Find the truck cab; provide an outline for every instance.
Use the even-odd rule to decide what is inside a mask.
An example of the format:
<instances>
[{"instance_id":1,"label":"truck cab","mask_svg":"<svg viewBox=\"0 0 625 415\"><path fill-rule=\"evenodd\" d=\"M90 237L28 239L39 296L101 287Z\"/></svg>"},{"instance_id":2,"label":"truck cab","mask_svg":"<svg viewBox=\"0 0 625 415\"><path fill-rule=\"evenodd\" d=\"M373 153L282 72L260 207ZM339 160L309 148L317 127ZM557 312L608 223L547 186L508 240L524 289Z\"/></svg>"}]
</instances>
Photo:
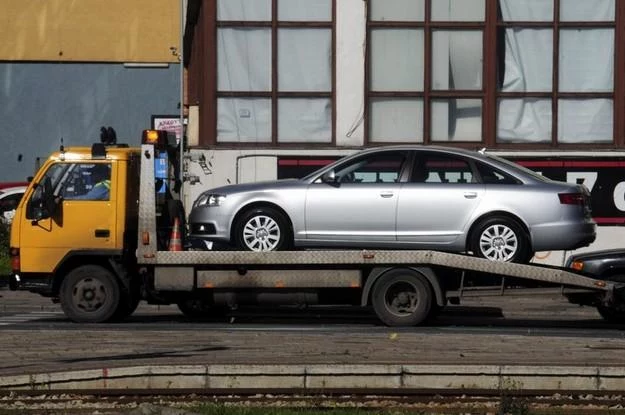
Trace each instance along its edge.
<instances>
[{"instance_id":1,"label":"truck cab","mask_svg":"<svg viewBox=\"0 0 625 415\"><path fill-rule=\"evenodd\" d=\"M56 276L81 263L108 263L110 258L122 258L126 260L134 255L139 191L139 149L121 145L106 145L98 143L90 147L70 147L51 154L31 182L16 210L11 230L10 242L14 283L26 289L48 296L58 296L61 282Z\"/></svg>"}]
</instances>

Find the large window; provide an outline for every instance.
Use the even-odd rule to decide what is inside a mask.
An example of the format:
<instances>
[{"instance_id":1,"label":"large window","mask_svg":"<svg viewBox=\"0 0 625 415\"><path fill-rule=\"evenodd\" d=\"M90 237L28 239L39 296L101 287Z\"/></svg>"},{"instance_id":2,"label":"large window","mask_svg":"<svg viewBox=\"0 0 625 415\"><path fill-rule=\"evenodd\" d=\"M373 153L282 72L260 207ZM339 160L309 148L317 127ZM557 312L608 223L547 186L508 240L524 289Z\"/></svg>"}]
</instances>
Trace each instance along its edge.
<instances>
[{"instance_id":1,"label":"large window","mask_svg":"<svg viewBox=\"0 0 625 415\"><path fill-rule=\"evenodd\" d=\"M482 138L484 87L483 49L485 26L485 0L370 0L368 28L370 52L368 70L369 83L368 96L368 143L407 142L479 142Z\"/></svg>"},{"instance_id":2,"label":"large window","mask_svg":"<svg viewBox=\"0 0 625 415\"><path fill-rule=\"evenodd\" d=\"M433 144L450 143L471 146L482 144L491 147L522 146L543 147L623 145L622 116L614 116L625 107L625 99L619 83L625 75L615 69L624 67L622 52L615 49L615 41L624 31L616 24L617 14L615 0L369 0L368 22L367 103L367 120L366 139L369 144L404 142Z\"/></svg>"},{"instance_id":3,"label":"large window","mask_svg":"<svg viewBox=\"0 0 625 415\"><path fill-rule=\"evenodd\" d=\"M563 144L596 143L613 143L615 40L615 0L546 0L538 1L498 0L497 57L498 84L497 103L497 142Z\"/></svg>"},{"instance_id":4,"label":"large window","mask_svg":"<svg viewBox=\"0 0 625 415\"><path fill-rule=\"evenodd\" d=\"M333 94L334 90L333 61L334 37L333 33L334 7L333 0L218 0L216 6L216 65L217 69L216 94L216 143L321 143L328 144L333 142Z\"/></svg>"}]
</instances>

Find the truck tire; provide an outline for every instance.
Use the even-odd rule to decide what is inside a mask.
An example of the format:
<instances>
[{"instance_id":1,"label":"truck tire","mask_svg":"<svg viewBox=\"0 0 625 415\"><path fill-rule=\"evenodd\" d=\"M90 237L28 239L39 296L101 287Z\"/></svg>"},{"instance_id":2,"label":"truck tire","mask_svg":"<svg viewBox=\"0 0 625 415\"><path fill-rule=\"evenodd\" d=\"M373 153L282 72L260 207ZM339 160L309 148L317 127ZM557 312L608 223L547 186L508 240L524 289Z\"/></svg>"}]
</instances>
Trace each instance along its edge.
<instances>
[{"instance_id":1,"label":"truck tire","mask_svg":"<svg viewBox=\"0 0 625 415\"><path fill-rule=\"evenodd\" d=\"M530 245L529 239L522 227L514 220L501 216L495 216L480 221L471 232L469 242L469 249L476 256L494 261L524 263L529 262L533 255Z\"/></svg>"},{"instance_id":2,"label":"truck tire","mask_svg":"<svg viewBox=\"0 0 625 415\"><path fill-rule=\"evenodd\" d=\"M121 295L118 307L111 319L115 321L121 321L132 315L137 308L139 304L141 299L139 295L135 293L131 294L129 293L125 293Z\"/></svg>"},{"instance_id":3,"label":"truck tire","mask_svg":"<svg viewBox=\"0 0 625 415\"><path fill-rule=\"evenodd\" d=\"M206 301L198 299L189 299L185 300L182 300L177 303L178 309L187 317L191 319L202 319L223 317L226 312L226 307L221 307L215 306Z\"/></svg>"},{"instance_id":4,"label":"truck tire","mask_svg":"<svg viewBox=\"0 0 625 415\"><path fill-rule=\"evenodd\" d=\"M62 282L60 290L60 302L65 315L74 322L89 323L98 323L110 320L119 308L120 298L120 286L114 274L102 266L92 265L85 265L76 268L69 272Z\"/></svg>"},{"instance_id":5,"label":"truck tire","mask_svg":"<svg viewBox=\"0 0 625 415\"><path fill-rule=\"evenodd\" d=\"M379 319L388 326L412 326L417 325L425 321L430 312L432 304L432 291L426 278L415 270L398 268L387 272L378 278L373 287L371 302L374 310Z\"/></svg>"},{"instance_id":6,"label":"truck tire","mask_svg":"<svg viewBox=\"0 0 625 415\"><path fill-rule=\"evenodd\" d=\"M288 250L292 245L292 238L290 229L288 225L288 221L283 214L276 210L269 207L258 207L245 212L237 221L235 228L235 241L238 248L247 251L265 251Z\"/></svg>"},{"instance_id":7,"label":"truck tire","mask_svg":"<svg viewBox=\"0 0 625 415\"><path fill-rule=\"evenodd\" d=\"M601 305L597 306L597 310L603 319L607 322L613 324L625 324L625 307L621 305L621 307L608 307Z\"/></svg>"}]
</instances>

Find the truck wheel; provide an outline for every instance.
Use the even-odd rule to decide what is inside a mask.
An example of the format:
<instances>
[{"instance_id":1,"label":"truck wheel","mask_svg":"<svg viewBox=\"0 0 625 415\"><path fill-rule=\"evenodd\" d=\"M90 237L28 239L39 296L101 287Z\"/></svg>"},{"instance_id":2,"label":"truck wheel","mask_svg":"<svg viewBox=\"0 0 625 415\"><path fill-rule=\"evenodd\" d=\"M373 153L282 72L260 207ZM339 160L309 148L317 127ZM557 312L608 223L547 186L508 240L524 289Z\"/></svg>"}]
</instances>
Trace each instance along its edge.
<instances>
[{"instance_id":1,"label":"truck wheel","mask_svg":"<svg viewBox=\"0 0 625 415\"><path fill-rule=\"evenodd\" d=\"M105 268L97 265L84 265L76 268L69 273L62 282L60 290L60 300L62 308L67 317L75 322L94 323L104 322L112 318L119 306L120 300L120 290L118 282L113 274Z\"/></svg>"},{"instance_id":2,"label":"truck wheel","mask_svg":"<svg viewBox=\"0 0 625 415\"><path fill-rule=\"evenodd\" d=\"M213 317L223 317L226 311L226 307L217 307L203 300L197 299L190 299L186 300L178 301L177 305L180 311L187 317L193 319L201 319Z\"/></svg>"},{"instance_id":3,"label":"truck wheel","mask_svg":"<svg viewBox=\"0 0 625 415\"><path fill-rule=\"evenodd\" d=\"M598 305L597 309L602 318L607 322L614 324L625 324L625 309L623 305L619 307L607 307L602 305Z\"/></svg>"},{"instance_id":4,"label":"truck wheel","mask_svg":"<svg viewBox=\"0 0 625 415\"><path fill-rule=\"evenodd\" d=\"M126 293L121 295L121 298L117 309L111 319L116 321L120 321L125 319L134 313L137 308L139 304L141 299L139 295L135 294L130 294Z\"/></svg>"},{"instance_id":5,"label":"truck wheel","mask_svg":"<svg viewBox=\"0 0 625 415\"><path fill-rule=\"evenodd\" d=\"M237 247L242 250L255 251L266 251L287 250L292 244L292 239L287 219L281 213L274 209L266 207L259 207L251 210L243 214L237 222L235 229L235 239Z\"/></svg>"},{"instance_id":6,"label":"truck wheel","mask_svg":"<svg viewBox=\"0 0 625 415\"><path fill-rule=\"evenodd\" d=\"M432 302L432 293L428 282L421 274L413 270L405 269L394 269L382 275L374 284L371 301L375 312L379 319L388 326L413 326L421 323L428 317Z\"/></svg>"},{"instance_id":7,"label":"truck wheel","mask_svg":"<svg viewBox=\"0 0 625 415\"><path fill-rule=\"evenodd\" d=\"M530 245L528 237L520 225L515 221L505 217L492 217L479 222L470 234L469 247L475 256L495 261L523 263L527 263L533 255L531 251Z\"/></svg>"}]
</instances>

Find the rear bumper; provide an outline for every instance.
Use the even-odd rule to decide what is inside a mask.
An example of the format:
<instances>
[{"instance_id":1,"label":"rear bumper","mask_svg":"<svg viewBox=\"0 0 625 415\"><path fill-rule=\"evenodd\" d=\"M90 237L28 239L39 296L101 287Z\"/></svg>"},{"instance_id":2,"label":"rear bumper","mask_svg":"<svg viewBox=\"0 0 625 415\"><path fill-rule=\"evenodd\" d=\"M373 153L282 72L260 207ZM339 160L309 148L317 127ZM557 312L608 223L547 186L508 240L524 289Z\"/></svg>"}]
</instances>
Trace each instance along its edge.
<instances>
[{"instance_id":1,"label":"rear bumper","mask_svg":"<svg viewBox=\"0 0 625 415\"><path fill-rule=\"evenodd\" d=\"M593 220L576 224L566 223L551 224L549 225L536 227L532 229L532 236L533 250L538 251L563 250L572 250L588 246L595 241L597 225Z\"/></svg>"}]
</instances>

